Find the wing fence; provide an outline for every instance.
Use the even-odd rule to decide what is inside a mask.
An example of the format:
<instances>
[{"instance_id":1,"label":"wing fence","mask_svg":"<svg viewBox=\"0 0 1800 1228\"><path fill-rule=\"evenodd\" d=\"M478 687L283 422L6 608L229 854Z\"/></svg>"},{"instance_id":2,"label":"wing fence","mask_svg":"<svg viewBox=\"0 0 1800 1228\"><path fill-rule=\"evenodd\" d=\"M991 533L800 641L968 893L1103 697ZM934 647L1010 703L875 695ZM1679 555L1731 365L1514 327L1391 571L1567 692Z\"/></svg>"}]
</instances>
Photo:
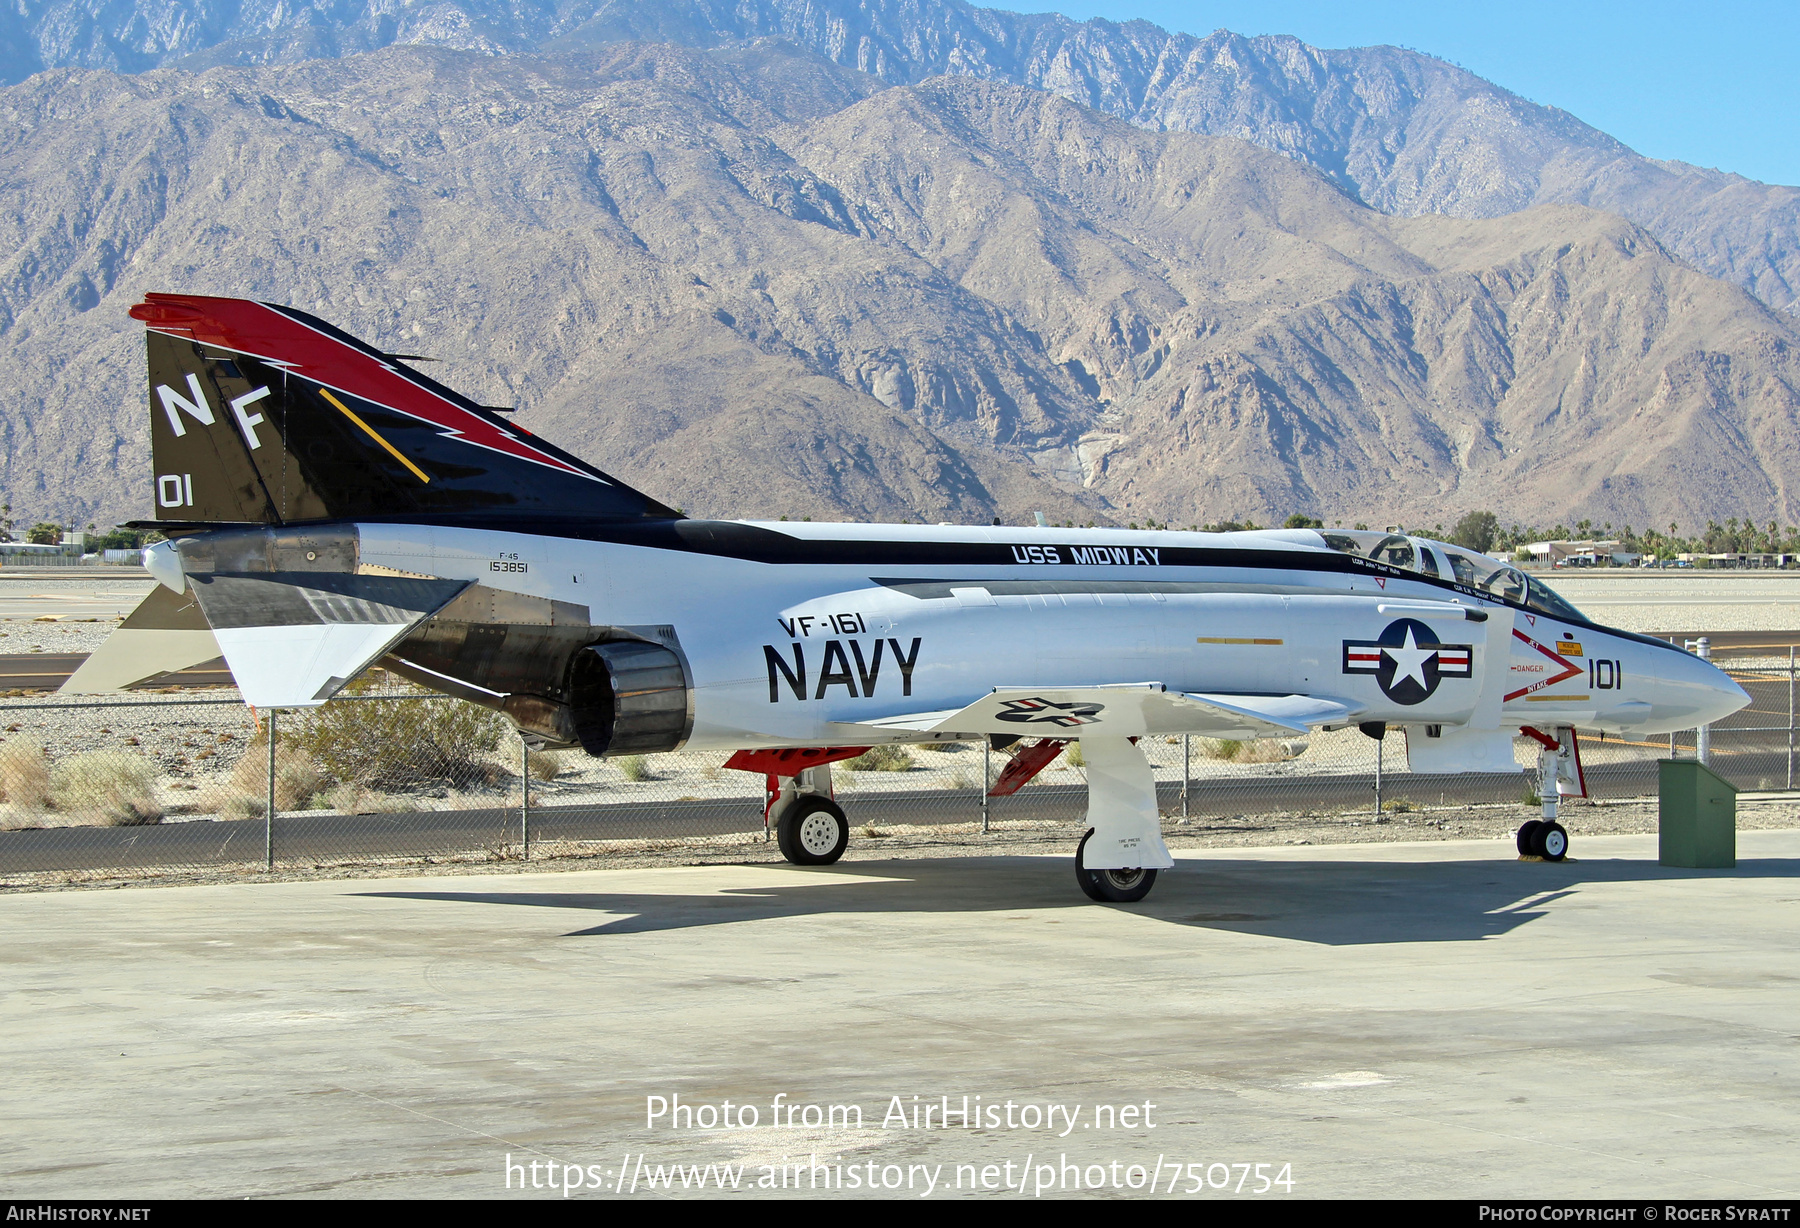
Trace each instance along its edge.
<instances>
[{"instance_id":1,"label":"wing fence","mask_svg":"<svg viewBox=\"0 0 1800 1228\"><path fill-rule=\"evenodd\" d=\"M762 777L724 768L725 753L676 753L594 760L578 752L528 751L497 714L378 674L325 706L304 712L254 713L231 689L136 691L114 698L14 697L0 703L0 875L11 884L181 873L600 856L657 847L747 844L765 840ZM1181 737L1145 739L1166 821L1277 813L1328 814L1531 800L1533 748L1518 742L1516 771L1451 777L1407 774L1401 733L1377 740L1352 729L1283 740L1238 742ZM985 796L1007 757L977 743L882 748L833 768L836 794L857 831L962 825L971 832L1019 824L1068 825L1074 839L1086 807L1084 767L1072 744L1030 783L1008 797ZM1728 671L1753 696L1751 705L1711 729L1712 765L1743 790L1792 789L1796 734L1794 662L1784 659L1734 662ZM1694 732L1646 741L1622 741L1583 731L1580 748L1591 794L1604 800L1654 796L1659 758L1696 753Z\"/></svg>"}]
</instances>

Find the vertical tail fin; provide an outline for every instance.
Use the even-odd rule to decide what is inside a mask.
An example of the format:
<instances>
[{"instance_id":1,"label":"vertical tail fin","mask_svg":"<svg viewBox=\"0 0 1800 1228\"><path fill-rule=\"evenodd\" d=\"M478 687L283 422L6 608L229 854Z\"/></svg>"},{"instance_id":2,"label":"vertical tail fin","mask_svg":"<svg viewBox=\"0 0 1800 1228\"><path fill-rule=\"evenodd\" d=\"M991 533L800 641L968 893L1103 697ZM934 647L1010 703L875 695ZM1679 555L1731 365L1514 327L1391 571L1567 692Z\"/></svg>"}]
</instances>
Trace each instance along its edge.
<instances>
[{"instance_id":1,"label":"vertical tail fin","mask_svg":"<svg viewBox=\"0 0 1800 1228\"><path fill-rule=\"evenodd\" d=\"M152 293L129 313L146 325L157 520L195 524L280 524L333 519L402 519L515 525L533 520L670 518L679 514L403 364L302 311L250 300Z\"/></svg>"}]
</instances>

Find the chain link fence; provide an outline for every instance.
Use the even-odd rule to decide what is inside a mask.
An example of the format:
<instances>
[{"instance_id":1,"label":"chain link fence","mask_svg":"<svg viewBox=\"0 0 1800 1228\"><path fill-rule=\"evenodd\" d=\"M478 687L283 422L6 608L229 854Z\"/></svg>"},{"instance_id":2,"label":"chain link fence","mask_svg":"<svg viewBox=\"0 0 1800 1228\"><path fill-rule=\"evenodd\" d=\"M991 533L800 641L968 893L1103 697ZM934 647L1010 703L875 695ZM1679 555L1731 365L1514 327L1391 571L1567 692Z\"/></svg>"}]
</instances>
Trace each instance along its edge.
<instances>
[{"instance_id":1,"label":"chain link fence","mask_svg":"<svg viewBox=\"0 0 1800 1228\"><path fill-rule=\"evenodd\" d=\"M762 776L722 768L725 753L678 753L596 760L577 752L528 751L499 715L377 674L318 710L255 714L231 689L139 691L114 699L12 698L0 704L0 875L13 884L147 874L588 856L674 844L723 845L764 841ZM1353 729L1284 740L1233 742L1194 737L1145 739L1168 821L1276 813L1339 813L1530 801L1535 747L1520 741L1516 772L1438 776L1407 774L1401 733L1377 741ZM1073 744L1032 782L1009 797L985 796L1008 758L979 742L882 748L833 767L835 791L856 831L961 824L973 831L1004 825L1068 824L1073 838L1087 806L1084 768ZM1792 789L1795 752L1795 662L1786 658L1733 663L1729 671L1752 696L1752 704L1711 730L1712 766L1744 790ZM1658 758L1695 754L1695 734L1633 742L1583 732L1580 748L1591 794L1606 800L1655 795Z\"/></svg>"}]
</instances>

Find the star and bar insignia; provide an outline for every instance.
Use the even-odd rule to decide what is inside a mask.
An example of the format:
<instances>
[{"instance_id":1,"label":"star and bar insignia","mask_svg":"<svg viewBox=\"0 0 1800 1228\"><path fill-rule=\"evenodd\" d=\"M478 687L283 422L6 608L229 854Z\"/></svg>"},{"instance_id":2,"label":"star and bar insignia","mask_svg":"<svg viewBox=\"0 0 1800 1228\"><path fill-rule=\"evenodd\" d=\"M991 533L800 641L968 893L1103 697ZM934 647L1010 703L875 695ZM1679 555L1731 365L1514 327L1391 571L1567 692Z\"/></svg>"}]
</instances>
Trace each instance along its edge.
<instances>
[{"instance_id":1,"label":"star and bar insignia","mask_svg":"<svg viewBox=\"0 0 1800 1228\"><path fill-rule=\"evenodd\" d=\"M1348 674L1373 674L1386 697L1408 707L1432 697L1443 678L1472 678L1473 669L1472 644L1443 644L1426 624L1416 619L1399 619L1389 624L1376 641L1343 640L1343 673Z\"/></svg>"}]
</instances>

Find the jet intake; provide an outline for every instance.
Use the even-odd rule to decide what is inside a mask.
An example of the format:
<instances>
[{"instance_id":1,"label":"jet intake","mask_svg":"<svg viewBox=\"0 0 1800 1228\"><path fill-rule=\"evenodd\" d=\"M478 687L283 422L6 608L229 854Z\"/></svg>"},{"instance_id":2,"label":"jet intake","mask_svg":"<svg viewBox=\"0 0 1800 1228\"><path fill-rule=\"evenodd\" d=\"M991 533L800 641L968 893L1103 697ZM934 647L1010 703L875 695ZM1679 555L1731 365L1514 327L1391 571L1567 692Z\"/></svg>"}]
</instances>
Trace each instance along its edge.
<instances>
[{"instance_id":1,"label":"jet intake","mask_svg":"<svg viewBox=\"0 0 1800 1228\"><path fill-rule=\"evenodd\" d=\"M674 751L684 742L691 726L690 693L680 658L666 646L646 642L618 640L589 646L576 653L570 668L568 692L575 737L588 754L613 756Z\"/></svg>"}]
</instances>

